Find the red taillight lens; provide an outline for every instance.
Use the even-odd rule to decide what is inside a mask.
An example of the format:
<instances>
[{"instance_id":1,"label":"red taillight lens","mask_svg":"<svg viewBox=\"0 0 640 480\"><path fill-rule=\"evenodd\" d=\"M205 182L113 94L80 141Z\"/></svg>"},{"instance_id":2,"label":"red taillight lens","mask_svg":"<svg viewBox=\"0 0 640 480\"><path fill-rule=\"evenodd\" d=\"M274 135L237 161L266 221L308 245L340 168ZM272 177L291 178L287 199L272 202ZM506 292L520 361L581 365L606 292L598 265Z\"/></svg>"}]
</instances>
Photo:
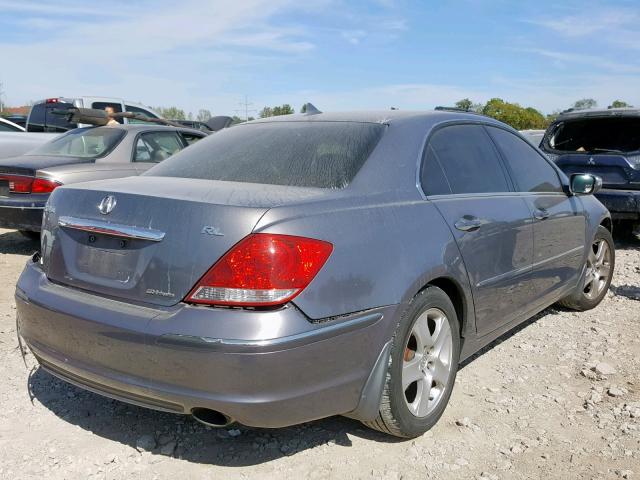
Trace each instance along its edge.
<instances>
[{"instance_id":1,"label":"red taillight lens","mask_svg":"<svg viewBox=\"0 0 640 480\"><path fill-rule=\"evenodd\" d=\"M209 270L193 289L186 298L187 302L215 305L258 306L271 306L284 304L300 293L313 279L331 254L333 247L331 243L303 237L273 234L251 234L233 247Z\"/></svg>"},{"instance_id":2,"label":"red taillight lens","mask_svg":"<svg viewBox=\"0 0 640 480\"><path fill-rule=\"evenodd\" d=\"M31 193L49 193L62 184L52 180L41 178L35 178L32 184L31 189Z\"/></svg>"},{"instance_id":3,"label":"red taillight lens","mask_svg":"<svg viewBox=\"0 0 640 480\"><path fill-rule=\"evenodd\" d=\"M0 178L2 180L7 180L9 187L9 191L12 193L31 193L32 184L34 179L33 177L16 175L2 175Z\"/></svg>"},{"instance_id":4,"label":"red taillight lens","mask_svg":"<svg viewBox=\"0 0 640 480\"><path fill-rule=\"evenodd\" d=\"M9 189L10 193L21 193L25 194L32 193L49 193L62 184L56 181L42 178L36 178L28 176L16 175L0 175L0 180L4 180L8 182Z\"/></svg>"}]
</instances>

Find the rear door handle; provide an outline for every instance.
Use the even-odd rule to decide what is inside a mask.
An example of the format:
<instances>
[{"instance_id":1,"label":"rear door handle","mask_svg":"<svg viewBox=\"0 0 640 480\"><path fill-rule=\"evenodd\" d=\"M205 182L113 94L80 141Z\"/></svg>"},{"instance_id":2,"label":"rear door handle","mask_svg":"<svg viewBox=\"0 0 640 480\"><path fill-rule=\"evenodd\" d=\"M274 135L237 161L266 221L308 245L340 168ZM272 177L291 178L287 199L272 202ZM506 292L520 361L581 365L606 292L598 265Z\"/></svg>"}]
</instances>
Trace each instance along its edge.
<instances>
[{"instance_id":1,"label":"rear door handle","mask_svg":"<svg viewBox=\"0 0 640 480\"><path fill-rule=\"evenodd\" d=\"M534 217L539 220L544 220L548 218L549 216L549 212L545 209L536 209L534 212Z\"/></svg>"},{"instance_id":2,"label":"rear door handle","mask_svg":"<svg viewBox=\"0 0 640 480\"><path fill-rule=\"evenodd\" d=\"M475 231L479 229L482 225L482 221L476 217L470 216L464 216L454 223L455 228L461 231L468 232Z\"/></svg>"}]
</instances>

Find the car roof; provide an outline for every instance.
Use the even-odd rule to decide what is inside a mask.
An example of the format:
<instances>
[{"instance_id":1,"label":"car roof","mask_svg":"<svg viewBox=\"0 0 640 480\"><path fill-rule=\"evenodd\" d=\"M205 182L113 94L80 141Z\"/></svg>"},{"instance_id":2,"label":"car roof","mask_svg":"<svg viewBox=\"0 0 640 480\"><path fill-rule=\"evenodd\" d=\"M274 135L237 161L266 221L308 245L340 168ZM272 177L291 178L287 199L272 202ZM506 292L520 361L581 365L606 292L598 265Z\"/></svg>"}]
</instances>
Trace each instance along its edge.
<instances>
[{"instance_id":1,"label":"car roof","mask_svg":"<svg viewBox=\"0 0 640 480\"><path fill-rule=\"evenodd\" d=\"M332 112L312 114L296 114L268 117L236 125L239 126L259 123L282 122L303 122L307 121L330 122L354 122L388 124L409 121L417 121L433 123L450 120L463 120L505 125L485 115L470 112L447 110L417 111L405 110L379 110L375 111Z\"/></svg>"},{"instance_id":2,"label":"car roof","mask_svg":"<svg viewBox=\"0 0 640 480\"><path fill-rule=\"evenodd\" d=\"M574 110L570 109L560 113L557 118L556 121L564 120L573 118L590 117L623 116L640 116L640 108L634 107L623 107L621 108L598 108Z\"/></svg>"}]
</instances>

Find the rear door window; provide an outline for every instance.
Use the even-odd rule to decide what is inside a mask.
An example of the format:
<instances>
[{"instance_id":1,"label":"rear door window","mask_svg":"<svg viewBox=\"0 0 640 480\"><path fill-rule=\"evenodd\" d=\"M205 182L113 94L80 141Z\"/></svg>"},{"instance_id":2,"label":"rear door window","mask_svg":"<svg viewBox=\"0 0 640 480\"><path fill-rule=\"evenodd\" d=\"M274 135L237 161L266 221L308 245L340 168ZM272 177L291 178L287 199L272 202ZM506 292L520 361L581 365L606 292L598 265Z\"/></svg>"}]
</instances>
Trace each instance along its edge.
<instances>
[{"instance_id":1,"label":"rear door window","mask_svg":"<svg viewBox=\"0 0 640 480\"><path fill-rule=\"evenodd\" d=\"M134 154L134 161L139 162L151 162L158 163L168 158L175 153L184 147L175 131L169 131L167 132L148 132L140 135L136 143Z\"/></svg>"},{"instance_id":2,"label":"rear door window","mask_svg":"<svg viewBox=\"0 0 640 480\"><path fill-rule=\"evenodd\" d=\"M186 145L191 145L202 139L203 137L192 133L184 132L180 132L180 134L184 140Z\"/></svg>"},{"instance_id":3,"label":"rear door window","mask_svg":"<svg viewBox=\"0 0 640 480\"><path fill-rule=\"evenodd\" d=\"M503 129L494 127L486 127L502 154L504 159L510 170L518 191L529 192L562 192L562 187L556 170L531 145L514 134Z\"/></svg>"},{"instance_id":4,"label":"rear door window","mask_svg":"<svg viewBox=\"0 0 640 480\"><path fill-rule=\"evenodd\" d=\"M386 127L382 124L351 122L295 121L277 121L240 125L225 129L202 140L178 155L147 171L144 175L166 176L292 186L324 188L344 188L351 182L376 146Z\"/></svg>"},{"instance_id":5,"label":"rear door window","mask_svg":"<svg viewBox=\"0 0 640 480\"><path fill-rule=\"evenodd\" d=\"M39 103L32 106L28 119L27 124L27 131L34 132L44 132L45 125L45 121L46 103Z\"/></svg>"},{"instance_id":6,"label":"rear door window","mask_svg":"<svg viewBox=\"0 0 640 480\"><path fill-rule=\"evenodd\" d=\"M487 133L481 125L465 125L447 126L438 130L431 137L428 147L443 170L452 194L492 193L509 192L511 189L504 168L494 145ZM427 155L431 154L428 149ZM424 174L428 176L428 171Z\"/></svg>"},{"instance_id":7,"label":"rear door window","mask_svg":"<svg viewBox=\"0 0 640 480\"><path fill-rule=\"evenodd\" d=\"M447 179L434 151L430 145L426 147L421 173L421 182L424 193L429 196L436 195L451 194L452 191Z\"/></svg>"}]
</instances>

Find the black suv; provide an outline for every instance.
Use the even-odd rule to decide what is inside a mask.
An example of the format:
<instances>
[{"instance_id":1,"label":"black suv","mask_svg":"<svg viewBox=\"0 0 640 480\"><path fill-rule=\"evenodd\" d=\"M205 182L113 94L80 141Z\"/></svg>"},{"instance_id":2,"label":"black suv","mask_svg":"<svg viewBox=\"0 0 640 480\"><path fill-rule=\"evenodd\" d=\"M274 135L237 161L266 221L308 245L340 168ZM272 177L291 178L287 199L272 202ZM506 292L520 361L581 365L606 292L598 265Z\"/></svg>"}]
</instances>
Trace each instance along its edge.
<instances>
[{"instance_id":1,"label":"black suv","mask_svg":"<svg viewBox=\"0 0 640 480\"><path fill-rule=\"evenodd\" d=\"M575 173L589 173L599 176L603 183L603 188L596 196L609 210L614 220L623 221L635 226L637 231L640 224L640 108L617 108L615 109L571 110L561 113L547 130L540 145L541 149L568 175Z\"/></svg>"}]
</instances>

